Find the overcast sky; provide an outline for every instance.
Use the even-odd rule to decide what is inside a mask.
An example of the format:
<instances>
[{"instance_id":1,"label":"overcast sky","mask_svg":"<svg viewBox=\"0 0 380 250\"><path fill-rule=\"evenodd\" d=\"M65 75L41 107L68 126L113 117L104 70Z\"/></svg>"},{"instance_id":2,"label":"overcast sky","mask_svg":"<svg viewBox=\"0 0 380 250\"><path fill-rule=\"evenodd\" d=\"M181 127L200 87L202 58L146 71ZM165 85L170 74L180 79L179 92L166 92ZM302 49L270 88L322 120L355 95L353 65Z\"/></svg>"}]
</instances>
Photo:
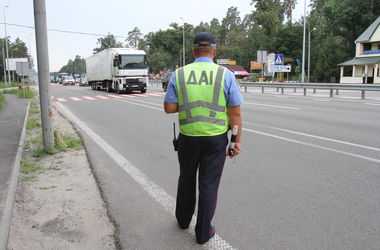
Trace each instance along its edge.
<instances>
[{"instance_id":1,"label":"overcast sky","mask_svg":"<svg viewBox=\"0 0 380 250\"><path fill-rule=\"evenodd\" d=\"M104 34L111 33L115 35L126 36L128 32L136 26L145 34L149 32L167 28L171 22L181 22L180 17L184 17L185 21L194 25L198 24L202 21L209 21L215 17L219 19L224 17L228 8L235 5L243 16L251 11L250 0L194 0L190 1L174 0L101 0L47 0L47 12L48 28L69 30ZM76 35L53 32L49 32L49 51L51 71L56 71L71 58L78 54L83 57L89 56L96 45L97 37L80 35ZM1 14L4 9L4 5L8 4L6 11L7 23L34 25L33 0L0 0ZM13 40L18 37L25 41L34 59L36 55L34 30L8 26L8 35ZM294 18L299 19L303 14L303 1L298 0ZM4 37L4 29L3 24L0 29Z\"/></svg>"}]
</instances>

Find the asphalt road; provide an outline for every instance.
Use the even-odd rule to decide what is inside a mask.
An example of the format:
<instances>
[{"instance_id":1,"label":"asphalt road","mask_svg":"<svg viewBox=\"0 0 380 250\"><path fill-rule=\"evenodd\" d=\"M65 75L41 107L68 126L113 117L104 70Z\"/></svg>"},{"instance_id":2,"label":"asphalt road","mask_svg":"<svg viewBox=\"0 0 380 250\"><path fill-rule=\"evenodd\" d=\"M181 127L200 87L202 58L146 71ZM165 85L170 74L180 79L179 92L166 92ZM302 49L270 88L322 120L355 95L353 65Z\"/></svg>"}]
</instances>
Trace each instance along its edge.
<instances>
[{"instance_id":1,"label":"asphalt road","mask_svg":"<svg viewBox=\"0 0 380 250\"><path fill-rule=\"evenodd\" d=\"M334 99L315 97L264 95L249 93L244 95L245 103L243 107L244 129L241 157L227 161L221 185L217 213L214 221L218 234L234 248L241 249L380 249L380 101L374 100ZM150 90L151 95L111 97L107 93L83 88L52 85L52 93L56 101L64 105L87 126L171 197L175 197L178 172L178 163L172 148L172 123L177 116L164 114L161 109L163 98L159 90ZM129 175L85 133L86 143L93 166L111 215L118 226L121 245L126 249L198 249L190 232L180 232L176 227L175 218L162 206L163 202L153 199L135 179Z\"/></svg>"}]
</instances>

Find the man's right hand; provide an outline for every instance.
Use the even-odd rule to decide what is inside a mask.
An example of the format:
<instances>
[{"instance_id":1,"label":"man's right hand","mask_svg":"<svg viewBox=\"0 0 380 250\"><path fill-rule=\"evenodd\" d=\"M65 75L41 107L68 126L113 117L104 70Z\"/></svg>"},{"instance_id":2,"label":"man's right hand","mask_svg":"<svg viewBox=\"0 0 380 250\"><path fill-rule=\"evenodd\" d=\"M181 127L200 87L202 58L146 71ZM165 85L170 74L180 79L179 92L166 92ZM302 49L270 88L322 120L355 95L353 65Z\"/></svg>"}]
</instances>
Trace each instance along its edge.
<instances>
[{"instance_id":1,"label":"man's right hand","mask_svg":"<svg viewBox=\"0 0 380 250\"><path fill-rule=\"evenodd\" d=\"M235 143L234 147L232 148L233 149L229 148L227 154L231 159L239 155L240 153L240 143Z\"/></svg>"}]
</instances>

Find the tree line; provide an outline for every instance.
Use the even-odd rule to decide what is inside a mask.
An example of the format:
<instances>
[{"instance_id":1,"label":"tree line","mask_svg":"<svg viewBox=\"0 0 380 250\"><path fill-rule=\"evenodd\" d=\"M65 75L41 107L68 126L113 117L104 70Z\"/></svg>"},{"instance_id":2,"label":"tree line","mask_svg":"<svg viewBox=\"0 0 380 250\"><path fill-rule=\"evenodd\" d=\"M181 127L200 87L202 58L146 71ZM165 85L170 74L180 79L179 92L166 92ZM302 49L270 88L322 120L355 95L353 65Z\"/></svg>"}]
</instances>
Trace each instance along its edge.
<instances>
[{"instance_id":1,"label":"tree line","mask_svg":"<svg viewBox=\"0 0 380 250\"><path fill-rule=\"evenodd\" d=\"M191 55L192 42L196 33L202 31L207 31L213 33L217 40L218 46L217 53L219 58L228 58L236 60L238 64L249 70L250 61L256 60L257 50L266 50L285 54L287 62L293 65L293 78L298 79L301 71L302 55L303 25L304 19L294 20L293 15L297 0L251 0L252 11L243 17L237 7L230 7L222 19L215 18L208 22L202 22L197 25L172 23L169 28L143 35L137 27L128 33L128 37L124 43L118 42L114 35L110 34L105 37L98 39L98 47L94 48L94 53L110 47L135 47L146 51L150 68L154 73L166 68L174 68L181 65L182 59L182 33L185 29L186 63L190 63L193 59ZM380 14L380 1L374 0L311 0L310 7L310 14L307 18L308 28L311 32L311 80L316 81L337 81L340 73L337 64L353 57L355 53L354 41Z\"/></svg>"}]
</instances>

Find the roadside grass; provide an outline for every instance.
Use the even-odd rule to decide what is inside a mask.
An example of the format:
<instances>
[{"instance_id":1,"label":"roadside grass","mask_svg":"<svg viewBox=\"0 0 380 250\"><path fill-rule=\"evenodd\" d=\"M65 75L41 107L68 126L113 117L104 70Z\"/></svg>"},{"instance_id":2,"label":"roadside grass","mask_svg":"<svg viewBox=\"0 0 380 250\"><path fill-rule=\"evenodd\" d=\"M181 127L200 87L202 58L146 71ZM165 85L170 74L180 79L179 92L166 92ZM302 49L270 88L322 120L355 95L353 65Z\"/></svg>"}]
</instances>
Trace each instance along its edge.
<instances>
[{"instance_id":1,"label":"roadside grass","mask_svg":"<svg viewBox=\"0 0 380 250\"><path fill-rule=\"evenodd\" d=\"M38 118L29 116L27 123L26 129L27 128L29 130L36 128L40 128L41 126L40 122Z\"/></svg>"},{"instance_id":2,"label":"roadside grass","mask_svg":"<svg viewBox=\"0 0 380 250\"><path fill-rule=\"evenodd\" d=\"M12 84L5 84L4 82L0 82L0 89L13 87L17 87L19 85L15 82L10 83Z\"/></svg>"},{"instance_id":3,"label":"roadside grass","mask_svg":"<svg viewBox=\"0 0 380 250\"><path fill-rule=\"evenodd\" d=\"M35 95L35 93L33 89L29 87L24 87L22 88L18 88L17 91L17 95L19 98L30 99L34 97Z\"/></svg>"},{"instance_id":4,"label":"roadside grass","mask_svg":"<svg viewBox=\"0 0 380 250\"><path fill-rule=\"evenodd\" d=\"M1 111L4 106L5 102L5 98L3 94L1 92L0 95L0 109Z\"/></svg>"},{"instance_id":5,"label":"roadside grass","mask_svg":"<svg viewBox=\"0 0 380 250\"><path fill-rule=\"evenodd\" d=\"M31 102L29 112L29 116L27 121L26 128L27 135L25 144L24 149L24 159L21 164L21 168L22 178L23 181L34 181L38 176L44 169L41 165L43 158L62 152L74 150L78 150L82 148L82 142L79 136L73 135L67 135L62 133L57 129L54 130L54 135L55 143L54 147L49 150L45 150L43 146L42 131L40 117L40 110L38 100L37 98L33 98Z\"/></svg>"},{"instance_id":6,"label":"roadside grass","mask_svg":"<svg viewBox=\"0 0 380 250\"><path fill-rule=\"evenodd\" d=\"M1 92L4 94L11 94L15 95L20 98L27 99L32 99L36 94L34 90L28 86L24 87L22 87L10 89L3 89ZM1 87L0 89L1 91Z\"/></svg>"}]
</instances>

